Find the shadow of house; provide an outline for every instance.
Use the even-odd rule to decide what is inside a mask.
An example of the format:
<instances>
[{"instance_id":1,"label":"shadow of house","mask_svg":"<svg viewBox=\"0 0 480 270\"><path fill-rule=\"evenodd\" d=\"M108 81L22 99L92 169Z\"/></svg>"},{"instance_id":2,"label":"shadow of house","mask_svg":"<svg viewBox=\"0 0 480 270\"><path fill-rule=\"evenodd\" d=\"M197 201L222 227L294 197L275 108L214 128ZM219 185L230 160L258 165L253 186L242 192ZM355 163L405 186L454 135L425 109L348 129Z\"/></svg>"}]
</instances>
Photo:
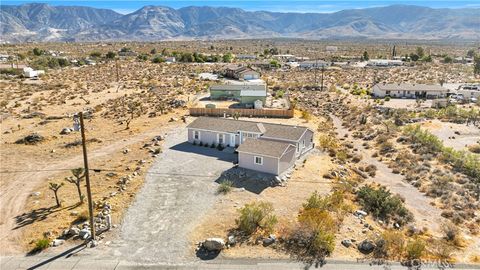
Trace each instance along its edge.
<instances>
[{"instance_id":1,"label":"shadow of house","mask_svg":"<svg viewBox=\"0 0 480 270\"><path fill-rule=\"evenodd\" d=\"M176 151L192 153L216 158L223 161L230 162L234 164L238 163L238 156L228 149L220 150L216 148L212 148L211 146L206 146L194 145L187 142L184 142L173 146L169 148Z\"/></svg>"},{"instance_id":2,"label":"shadow of house","mask_svg":"<svg viewBox=\"0 0 480 270\"><path fill-rule=\"evenodd\" d=\"M214 181L219 184L224 181L228 180L232 182L232 186L236 188L243 188L248 191L256 194L260 194L264 190L269 187L273 187L277 185L277 183L275 180L275 176L271 174L268 174L246 169L235 166L223 172L220 177Z\"/></svg>"}]
</instances>

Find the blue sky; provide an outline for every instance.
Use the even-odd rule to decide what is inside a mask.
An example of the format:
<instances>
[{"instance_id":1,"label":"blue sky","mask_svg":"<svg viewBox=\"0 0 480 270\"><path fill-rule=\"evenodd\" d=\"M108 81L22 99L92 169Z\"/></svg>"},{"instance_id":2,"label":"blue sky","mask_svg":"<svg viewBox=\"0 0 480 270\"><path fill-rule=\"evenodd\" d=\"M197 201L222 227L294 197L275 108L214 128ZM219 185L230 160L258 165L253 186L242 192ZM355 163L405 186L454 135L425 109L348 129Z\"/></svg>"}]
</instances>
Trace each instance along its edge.
<instances>
[{"instance_id":1,"label":"blue sky","mask_svg":"<svg viewBox=\"0 0 480 270\"><path fill-rule=\"evenodd\" d=\"M106 0L95 1L87 0L68 0L64 1L48 0L31 1L15 0L1 0L1 4L7 4L16 5L26 3L36 2L47 3L53 5L77 5L111 9L124 14L132 12L146 5L159 5L177 8L188 6L219 6L236 7L251 11L260 10L283 12L310 12L329 13L345 9L362 8L385 6L395 4L404 4L426 6L434 8L466 8L473 7L480 8L480 0L460 1L451 0L435 1L430 1L412 0L408 1L388 0L369 0L363 1L359 0L343 1L324 1L302 0L304 1L290 0L262 1L258 0L254 1L228 0L220 1L216 0L190 1L181 0L147 1Z\"/></svg>"}]
</instances>

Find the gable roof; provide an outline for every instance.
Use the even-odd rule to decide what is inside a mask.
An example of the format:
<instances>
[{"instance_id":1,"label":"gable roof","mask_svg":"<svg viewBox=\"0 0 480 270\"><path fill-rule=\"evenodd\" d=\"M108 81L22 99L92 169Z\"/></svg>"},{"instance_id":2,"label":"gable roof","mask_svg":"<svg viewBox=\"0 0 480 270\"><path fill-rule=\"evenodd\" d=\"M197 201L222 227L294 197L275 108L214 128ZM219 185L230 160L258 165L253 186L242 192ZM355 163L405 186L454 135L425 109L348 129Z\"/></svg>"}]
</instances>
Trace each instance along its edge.
<instances>
[{"instance_id":1,"label":"gable roof","mask_svg":"<svg viewBox=\"0 0 480 270\"><path fill-rule=\"evenodd\" d=\"M238 120L214 117L199 117L186 127L190 128L208 130L212 131L234 133L241 131L259 133L264 137L275 139L291 141L299 141L302 136L306 131L307 127L276 124L255 122L253 121Z\"/></svg>"},{"instance_id":2,"label":"gable roof","mask_svg":"<svg viewBox=\"0 0 480 270\"><path fill-rule=\"evenodd\" d=\"M274 141L259 139L247 139L237 148L237 152L241 152L266 156L277 158L281 158L285 154L289 148L295 148L295 146L289 143Z\"/></svg>"}]
</instances>

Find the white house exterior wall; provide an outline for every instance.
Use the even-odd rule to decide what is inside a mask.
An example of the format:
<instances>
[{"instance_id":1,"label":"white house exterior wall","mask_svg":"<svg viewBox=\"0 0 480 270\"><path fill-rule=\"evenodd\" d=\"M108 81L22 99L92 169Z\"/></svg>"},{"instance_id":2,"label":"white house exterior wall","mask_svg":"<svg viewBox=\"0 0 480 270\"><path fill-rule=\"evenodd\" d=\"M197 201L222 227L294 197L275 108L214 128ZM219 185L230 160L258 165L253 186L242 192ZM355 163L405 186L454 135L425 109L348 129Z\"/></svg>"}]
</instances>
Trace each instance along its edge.
<instances>
[{"instance_id":1,"label":"white house exterior wall","mask_svg":"<svg viewBox=\"0 0 480 270\"><path fill-rule=\"evenodd\" d=\"M277 175L278 170L279 160L276 158L268 157L260 155L256 155L245 153L240 152L239 155L239 167L267 173ZM261 165L255 164L254 159L255 156L258 156L263 157L263 165Z\"/></svg>"}]
</instances>

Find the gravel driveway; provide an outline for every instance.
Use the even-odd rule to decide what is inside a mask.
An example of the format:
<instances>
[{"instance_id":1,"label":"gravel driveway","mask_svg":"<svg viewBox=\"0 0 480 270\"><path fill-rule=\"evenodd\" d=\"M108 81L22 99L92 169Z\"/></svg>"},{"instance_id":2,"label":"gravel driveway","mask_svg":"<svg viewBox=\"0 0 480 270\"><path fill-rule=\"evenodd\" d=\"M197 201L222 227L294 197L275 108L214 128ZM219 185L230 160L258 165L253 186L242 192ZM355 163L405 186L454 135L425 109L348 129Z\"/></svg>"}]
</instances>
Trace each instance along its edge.
<instances>
[{"instance_id":1,"label":"gravel driveway","mask_svg":"<svg viewBox=\"0 0 480 270\"><path fill-rule=\"evenodd\" d=\"M107 247L100 248L106 252L95 253L102 256L113 256L124 260L148 263L181 263L193 260L191 253L192 246L188 239L188 234L195 226L201 216L213 205L217 183L213 182L220 176L221 172L232 167L235 155L214 149L191 145L186 142L187 134L186 126L182 125L168 134L164 143L163 150L150 169L143 188L137 195L135 201L127 211L120 229L120 236Z\"/></svg>"}]
</instances>

